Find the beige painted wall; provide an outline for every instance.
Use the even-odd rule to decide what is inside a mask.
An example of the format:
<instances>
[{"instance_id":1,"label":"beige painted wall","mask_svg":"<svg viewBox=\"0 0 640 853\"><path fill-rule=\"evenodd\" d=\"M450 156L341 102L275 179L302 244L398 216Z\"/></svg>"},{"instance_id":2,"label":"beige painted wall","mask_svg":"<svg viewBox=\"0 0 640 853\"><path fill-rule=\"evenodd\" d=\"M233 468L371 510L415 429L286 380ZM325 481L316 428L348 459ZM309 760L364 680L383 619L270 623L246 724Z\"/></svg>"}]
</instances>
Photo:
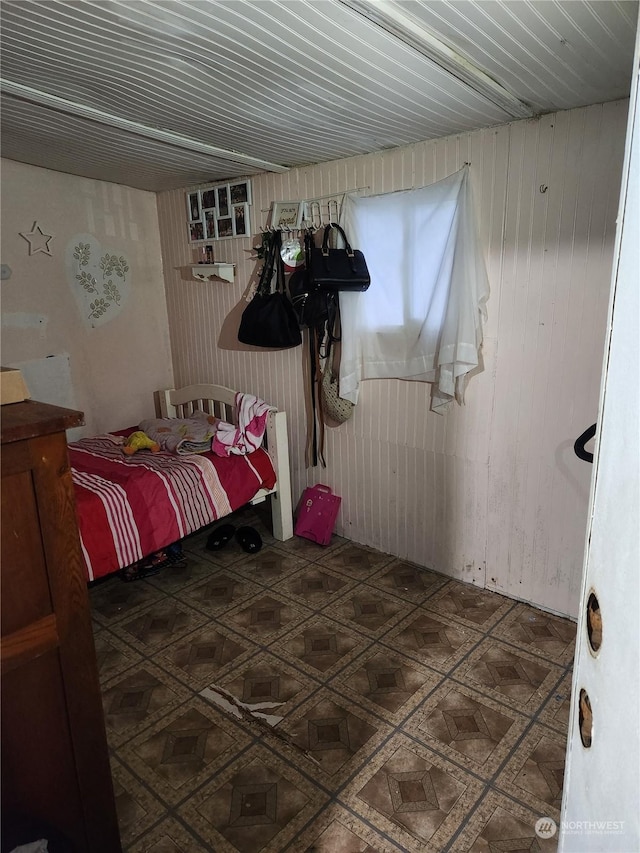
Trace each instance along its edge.
<instances>
[{"instance_id":1,"label":"beige painted wall","mask_svg":"<svg viewBox=\"0 0 640 853\"><path fill-rule=\"evenodd\" d=\"M445 573L564 614L577 613L591 467L573 456L572 442L596 417L627 106L624 101L559 113L390 151L254 178L253 234L265 223L271 201L306 199L366 186L373 193L425 185L449 174L469 160L491 284L484 352L484 371L471 381L465 404L440 417L429 412L429 387L410 382L379 380L364 383L354 418L338 429L329 431L326 470L304 468L304 405L300 349L283 352L252 352L218 347L237 326L243 296L256 263L250 260L251 239L217 242L216 259L236 263L235 283L197 283L183 268L194 258L186 237L184 192L160 193L158 205L176 383L215 381L260 395L289 413L293 494L296 501L307 483L325 482L344 498L336 530L351 539Z\"/></svg>"},{"instance_id":2,"label":"beige painted wall","mask_svg":"<svg viewBox=\"0 0 640 853\"><path fill-rule=\"evenodd\" d=\"M40 398L48 402L77 407L85 413L86 426L72 435L91 434L135 424L143 417L154 415L152 390L173 384L155 194L118 185L82 178L10 161L2 160L2 264L11 267L11 277L1 282L2 310L2 365L27 362ZM75 237L89 234L105 252L125 256L130 267L122 287L130 288L116 317L93 325L83 297L67 268L67 246ZM30 232L35 220L46 234L52 234L51 256L41 252L29 255L29 245L19 232Z\"/></svg>"}]
</instances>

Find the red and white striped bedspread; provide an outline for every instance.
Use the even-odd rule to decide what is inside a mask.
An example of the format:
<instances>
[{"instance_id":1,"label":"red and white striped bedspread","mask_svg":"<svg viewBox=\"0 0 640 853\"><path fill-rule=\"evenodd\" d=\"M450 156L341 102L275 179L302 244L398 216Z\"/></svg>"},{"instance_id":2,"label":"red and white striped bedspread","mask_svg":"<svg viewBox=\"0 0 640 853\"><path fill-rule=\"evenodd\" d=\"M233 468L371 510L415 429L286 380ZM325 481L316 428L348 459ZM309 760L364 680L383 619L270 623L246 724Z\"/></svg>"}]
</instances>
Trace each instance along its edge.
<instances>
[{"instance_id":1,"label":"red and white striped bedspread","mask_svg":"<svg viewBox=\"0 0 640 853\"><path fill-rule=\"evenodd\" d=\"M177 456L167 452L151 453L142 451L129 457L122 453L122 436L103 435L70 443L69 449L81 542L88 579L93 580L123 568L245 505L262 488L271 489L275 483L275 474L270 458L263 448L245 456L218 457L210 453Z\"/></svg>"}]
</instances>

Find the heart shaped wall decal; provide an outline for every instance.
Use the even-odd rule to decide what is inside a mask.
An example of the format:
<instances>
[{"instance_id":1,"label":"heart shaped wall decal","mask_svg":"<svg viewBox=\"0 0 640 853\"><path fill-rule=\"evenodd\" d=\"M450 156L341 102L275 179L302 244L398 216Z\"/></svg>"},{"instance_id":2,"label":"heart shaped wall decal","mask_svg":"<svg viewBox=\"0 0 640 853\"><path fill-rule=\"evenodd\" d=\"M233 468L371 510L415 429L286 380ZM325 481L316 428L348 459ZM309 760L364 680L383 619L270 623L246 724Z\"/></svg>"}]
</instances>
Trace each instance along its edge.
<instances>
[{"instance_id":1,"label":"heart shaped wall decal","mask_svg":"<svg viewBox=\"0 0 640 853\"><path fill-rule=\"evenodd\" d=\"M128 298L131 285L131 271L127 258L122 254L109 249L105 250L95 236L88 234L77 234L69 241L66 248L65 259L68 281L85 325L89 328L95 328L104 324L115 318L121 311Z\"/></svg>"}]
</instances>

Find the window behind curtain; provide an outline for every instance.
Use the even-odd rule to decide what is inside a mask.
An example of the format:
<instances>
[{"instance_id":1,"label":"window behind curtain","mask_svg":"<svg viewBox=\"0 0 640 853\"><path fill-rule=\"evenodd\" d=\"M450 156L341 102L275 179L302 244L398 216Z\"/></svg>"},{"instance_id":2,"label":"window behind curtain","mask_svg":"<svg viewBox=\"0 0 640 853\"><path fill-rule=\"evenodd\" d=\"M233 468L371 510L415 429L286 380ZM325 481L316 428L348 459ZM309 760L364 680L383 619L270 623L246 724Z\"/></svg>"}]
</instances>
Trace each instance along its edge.
<instances>
[{"instance_id":1,"label":"window behind curtain","mask_svg":"<svg viewBox=\"0 0 640 853\"><path fill-rule=\"evenodd\" d=\"M433 383L432 410L441 411L455 398L462 399L465 377L478 364L488 287L486 269L477 234L468 167L426 188L369 197L346 196L344 226L352 246L363 250L371 276L371 287L364 293L340 293L343 336L340 381L340 395L357 403L360 381L369 378L402 378Z\"/></svg>"}]
</instances>

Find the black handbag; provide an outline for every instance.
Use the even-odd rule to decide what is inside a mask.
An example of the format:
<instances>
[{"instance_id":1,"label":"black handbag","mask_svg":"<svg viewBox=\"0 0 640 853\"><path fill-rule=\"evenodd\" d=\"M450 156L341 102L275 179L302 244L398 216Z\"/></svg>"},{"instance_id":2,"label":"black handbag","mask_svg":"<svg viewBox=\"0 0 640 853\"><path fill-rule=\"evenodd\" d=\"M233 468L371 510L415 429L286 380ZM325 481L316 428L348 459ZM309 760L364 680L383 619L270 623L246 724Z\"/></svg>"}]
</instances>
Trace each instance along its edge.
<instances>
[{"instance_id":1,"label":"black handbag","mask_svg":"<svg viewBox=\"0 0 640 853\"><path fill-rule=\"evenodd\" d=\"M295 270L289 278L288 285L289 293L300 328L320 329L325 326L331 315L335 314L338 296L334 293L319 290L312 279L312 254L314 246L312 231L306 230L304 237L304 247L305 261L303 266Z\"/></svg>"},{"instance_id":2,"label":"black handbag","mask_svg":"<svg viewBox=\"0 0 640 853\"><path fill-rule=\"evenodd\" d=\"M285 292L283 263L281 255L281 231L274 231L269 234L266 258L255 295L243 311L238 332L238 340L245 344L265 348L282 349L295 347L303 343L296 314L290 301ZM276 275L276 289L271 293L271 285L275 269Z\"/></svg>"},{"instance_id":3,"label":"black handbag","mask_svg":"<svg viewBox=\"0 0 640 853\"><path fill-rule=\"evenodd\" d=\"M311 277L316 289L323 291L335 292L344 291L366 291L370 284L370 277L365 258L361 251L352 249L347 240L344 230L336 223L331 223L325 227L322 247L313 247L311 262ZM336 229L344 241L344 248L329 248L329 236L332 229Z\"/></svg>"}]
</instances>

